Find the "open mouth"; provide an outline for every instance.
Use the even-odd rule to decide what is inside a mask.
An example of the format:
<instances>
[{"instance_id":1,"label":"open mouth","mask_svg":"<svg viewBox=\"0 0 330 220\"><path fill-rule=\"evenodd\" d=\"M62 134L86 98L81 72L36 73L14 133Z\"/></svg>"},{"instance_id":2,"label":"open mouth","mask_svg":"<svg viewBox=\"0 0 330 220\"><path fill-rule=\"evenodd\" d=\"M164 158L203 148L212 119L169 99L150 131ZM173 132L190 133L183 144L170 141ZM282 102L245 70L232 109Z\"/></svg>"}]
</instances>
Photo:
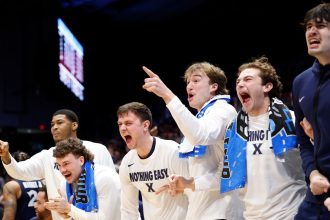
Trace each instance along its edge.
<instances>
[{"instance_id":1,"label":"open mouth","mask_svg":"<svg viewBox=\"0 0 330 220\"><path fill-rule=\"evenodd\" d=\"M320 44L320 40L316 39L310 39L308 42L310 47L315 47L319 45Z\"/></svg>"},{"instance_id":2,"label":"open mouth","mask_svg":"<svg viewBox=\"0 0 330 220\"><path fill-rule=\"evenodd\" d=\"M71 176L71 173L67 173L62 175L64 176L66 180L69 180Z\"/></svg>"},{"instance_id":3,"label":"open mouth","mask_svg":"<svg viewBox=\"0 0 330 220\"><path fill-rule=\"evenodd\" d=\"M248 100L249 102L251 98L249 94L247 93L240 93L241 98L242 100L242 104L244 104L248 102Z\"/></svg>"},{"instance_id":4,"label":"open mouth","mask_svg":"<svg viewBox=\"0 0 330 220\"><path fill-rule=\"evenodd\" d=\"M195 96L193 94L189 93L188 96L188 101L189 101Z\"/></svg>"},{"instance_id":5,"label":"open mouth","mask_svg":"<svg viewBox=\"0 0 330 220\"><path fill-rule=\"evenodd\" d=\"M125 141L127 144L131 143L132 139L131 135L127 135L125 136L124 137Z\"/></svg>"}]
</instances>

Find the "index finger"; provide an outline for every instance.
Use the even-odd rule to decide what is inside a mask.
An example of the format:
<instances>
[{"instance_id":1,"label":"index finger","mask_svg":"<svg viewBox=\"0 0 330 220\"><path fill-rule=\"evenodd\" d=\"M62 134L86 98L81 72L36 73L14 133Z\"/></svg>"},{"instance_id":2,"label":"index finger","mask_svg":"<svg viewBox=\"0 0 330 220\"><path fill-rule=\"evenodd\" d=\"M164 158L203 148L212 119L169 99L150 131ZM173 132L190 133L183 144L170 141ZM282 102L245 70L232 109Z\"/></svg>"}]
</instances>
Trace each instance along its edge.
<instances>
[{"instance_id":1,"label":"index finger","mask_svg":"<svg viewBox=\"0 0 330 220\"><path fill-rule=\"evenodd\" d=\"M169 189L169 185L165 184L167 185L164 185L157 190L156 190L155 194L156 192L156 196L157 195L163 192L164 191Z\"/></svg>"},{"instance_id":2,"label":"index finger","mask_svg":"<svg viewBox=\"0 0 330 220\"><path fill-rule=\"evenodd\" d=\"M144 71L148 74L149 77L156 77L157 76L154 72L147 68L147 67L144 66L142 67Z\"/></svg>"}]
</instances>

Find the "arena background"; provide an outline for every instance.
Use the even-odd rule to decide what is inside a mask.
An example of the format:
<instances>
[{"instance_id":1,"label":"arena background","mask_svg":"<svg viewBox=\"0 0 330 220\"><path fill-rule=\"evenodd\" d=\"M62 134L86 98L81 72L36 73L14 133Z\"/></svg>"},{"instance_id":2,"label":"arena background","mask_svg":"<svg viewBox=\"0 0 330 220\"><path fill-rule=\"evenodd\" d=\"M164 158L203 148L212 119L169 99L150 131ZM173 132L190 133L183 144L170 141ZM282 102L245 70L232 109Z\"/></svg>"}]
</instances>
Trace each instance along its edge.
<instances>
[{"instance_id":1,"label":"arena background","mask_svg":"<svg viewBox=\"0 0 330 220\"><path fill-rule=\"evenodd\" d=\"M49 132L51 115L55 110L62 108L71 108L79 114L81 122L79 133L80 138L98 141L104 141L118 136L116 120L116 110L118 106L130 101L140 101L148 105L153 111L155 125L171 120L161 99L143 90L142 86L145 75L141 68L143 64L155 71L172 90L186 103L185 85L182 79L183 72L191 63L199 61L208 61L221 67L227 74L232 95L235 96L235 79L238 66L252 57L266 55L277 70L282 79L287 97L289 97L293 78L312 63L313 59L307 55L303 29L300 24L306 11L321 1L305 0L276 1L234 0L137 0L133 1L123 0L63 0L59 1L39 0L33 1L13 0L5 0L0 3L1 34L0 39L0 138L11 142L11 151L19 149L35 152L54 144ZM85 99L82 103L60 81L58 75L58 36L56 23L58 17L62 18L84 47Z\"/></svg>"}]
</instances>

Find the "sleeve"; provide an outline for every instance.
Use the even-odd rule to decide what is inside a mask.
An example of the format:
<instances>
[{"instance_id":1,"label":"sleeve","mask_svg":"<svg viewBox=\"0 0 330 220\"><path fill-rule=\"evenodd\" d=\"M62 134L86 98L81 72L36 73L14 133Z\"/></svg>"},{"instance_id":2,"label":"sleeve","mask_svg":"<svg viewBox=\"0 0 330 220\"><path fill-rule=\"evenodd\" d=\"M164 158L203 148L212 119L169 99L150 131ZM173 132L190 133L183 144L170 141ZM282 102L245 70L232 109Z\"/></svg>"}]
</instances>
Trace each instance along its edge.
<instances>
[{"instance_id":1,"label":"sleeve","mask_svg":"<svg viewBox=\"0 0 330 220\"><path fill-rule=\"evenodd\" d=\"M24 161L18 162L11 156L11 163L7 165L3 163L3 165L9 175L13 178L21 180L30 181L31 181L39 179L43 179L45 175L45 165L42 163L45 161L45 157L47 157L47 151L44 150L40 152L31 157L31 158Z\"/></svg>"},{"instance_id":2,"label":"sleeve","mask_svg":"<svg viewBox=\"0 0 330 220\"><path fill-rule=\"evenodd\" d=\"M219 138L223 138L227 124L236 116L236 112L234 108L230 105L222 101L216 102L213 106L208 109L203 117L199 119L194 116L183 104L178 97L174 97L167 105L167 109L168 108L181 131L187 140L193 145L211 145L217 143L219 140Z\"/></svg>"},{"instance_id":3,"label":"sleeve","mask_svg":"<svg viewBox=\"0 0 330 220\"><path fill-rule=\"evenodd\" d=\"M309 182L309 178L310 174L313 170L317 170L314 162L314 147L309 138L305 133L303 129L300 125L300 121L302 121L305 116L304 115L300 106L298 99L297 89L299 85L297 85L297 80L294 80L293 85L292 94L293 100L293 104L295 116L295 126L297 138L297 142L300 150L300 156L301 154L303 168L308 182ZM308 116L306 120L309 120Z\"/></svg>"},{"instance_id":4,"label":"sleeve","mask_svg":"<svg viewBox=\"0 0 330 220\"><path fill-rule=\"evenodd\" d=\"M219 164L215 173L214 172L210 172L203 175L194 177L195 187L195 191L210 190L214 189L215 190L219 190L219 180L221 180L222 172L223 172L223 168L222 164ZM236 116L226 125L225 132L234 120Z\"/></svg>"},{"instance_id":5,"label":"sleeve","mask_svg":"<svg viewBox=\"0 0 330 220\"><path fill-rule=\"evenodd\" d=\"M97 173L97 180L96 185L98 204L99 207L98 212L86 212L72 205L71 206L71 210L69 214L73 219L86 220L109 220L107 219L116 220L120 220L119 208L120 206L120 184L118 174L114 171L109 169L105 169Z\"/></svg>"},{"instance_id":6,"label":"sleeve","mask_svg":"<svg viewBox=\"0 0 330 220\"><path fill-rule=\"evenodd\" d=\"M178 148L178 143L177 143L174 141L167 141L172 144L173 149L175 149L169 158L169 164L171 164L171 168L175 174L177 174L185 177L189 177L189 163L188 158L179 158L178 153L179 155ZM164 146L166 147L162 147L162 149L166 149L170 147L168 146Z\"/></svg>"},{"instance_id":7,"label":"sleeve","mask_svg":"<svg viewBox=\"0 0 330 220\"><path fill-rule=\"evenodd\" d=\"M221 171L222 170L218 169L220 172L217 172L216 175L213 173L209 173L202 176L200 176L194 177L195 187L195 191L211 190L212 189L219 190L219 181L221 178Z\"/></svg>"},{"instance_id":8,"label":"sleeve","mask_svg":"<svg viewBox=\"0 0 330 220\"><path fill-rule=\"evenodd\" d=\"M135 220L140 219L138 198L138 194L139 192L137 188L132 184L129 178L128 167L128 166L124 158L120 166L119 172L121 187L121 208L120 206L121 214L121 219L124 220Z\"/></svg>"},{"instance_id":9,"label":"sleeve","mask_svg":"<svg viewBox=\"0 0 330 220\"><path fill-rule=\"evenodd\" d=\"M109 167L115 171L116 171L113 161L113 160L109 152L105 146L105 145L99 143L95 143L94 142L95 146L92 146L93 151L92 149L91 151L96 155L95 159L95 163L103 165ZM93 147L97 148L97 150L96 152L96 149L93 149ZM96 153L97 152L97 156Z\"/></svg>"},{"instance_id":10,"label":"sleeve","mask_svg":"<svg viewBox=\"0 0 330 220\"><path fill-rule=\"evenodd\" d=\"M219 188L219 181L222 170L220 165L219 164L218 169L218 170L215 176L214 172L211 173L207 173L201 176L194 177L195 187L195 191L209 190L212 189L218 190ZM174 156L173 154L171 158L170 156L170 162L172 169L174 173L185 177L189 177L190 176L189 171L189 163L188 158L179 158L178 155L178 150L176 150ZM173 143L173 148L177 148L178 143L174 142Z\"/></svg>"}]
</instances>

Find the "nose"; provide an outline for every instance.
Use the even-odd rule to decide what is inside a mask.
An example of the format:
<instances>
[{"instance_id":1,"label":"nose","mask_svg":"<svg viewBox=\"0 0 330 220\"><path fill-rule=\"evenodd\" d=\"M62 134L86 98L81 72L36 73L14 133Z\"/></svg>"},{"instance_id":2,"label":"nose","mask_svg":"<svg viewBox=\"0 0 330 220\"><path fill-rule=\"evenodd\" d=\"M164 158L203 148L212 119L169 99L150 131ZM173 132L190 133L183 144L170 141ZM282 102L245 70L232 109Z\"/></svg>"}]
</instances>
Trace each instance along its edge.
<instances>
[{"instance_id":1,"label":"nose","mask_svg":"<svg viewBox=\"0 0 330 220\"><path fill-rule=\"evenodd\" d=\"M314 25L310 26L306 31L306 35L312 35L316 33L317 29L318 28Z\"/></svg>"},{"instance_id":2,"label":"nose","mask_svg":"<svg viewBox=\"0 0 330 220\"><path fill-rule=\"evenodd\" d=\"M51 131L53 131L57 129L59 127L55 124L51 126Z\"/></svg>"},{"instance_id":3,"label":"nose","mask_svg":"<svg viewBox=\"0 0 330 220\"><path fill-rule=\"evenodd\" d=\"M119 131L121 132L125 130L126 130L126 126L123 124L121 125L119 125Z\"/></svg>"},{"instance_id":4,"label":"nose","mask_svg":"<svg viewBox=\"0 0 330 220\"><path fill-rule=\"evenodd\" d=\"M243 81L241 80L236 83L236 88L240 88L243 87Z\"/></svg>"},{"instance_id":5,"label":"nose","mask_svg":"<svg viewBox=\"0 0 330 220\"><path fill-rule=\"evenodd\" d=\"M192 89L192 83L188 83L186 86L186 90L188 91Z\"/></svg>"},{"instance_id":6,"label":"nose","mask_svg":"<svg viewBox=\"0 0 330 220\"><path fill-rule=\"evenodd\" d=\"M63 166L58 166L59 170L61 173L62 174L64 174L65 173L67 169Z\"/></svg>"}]
</instances>

